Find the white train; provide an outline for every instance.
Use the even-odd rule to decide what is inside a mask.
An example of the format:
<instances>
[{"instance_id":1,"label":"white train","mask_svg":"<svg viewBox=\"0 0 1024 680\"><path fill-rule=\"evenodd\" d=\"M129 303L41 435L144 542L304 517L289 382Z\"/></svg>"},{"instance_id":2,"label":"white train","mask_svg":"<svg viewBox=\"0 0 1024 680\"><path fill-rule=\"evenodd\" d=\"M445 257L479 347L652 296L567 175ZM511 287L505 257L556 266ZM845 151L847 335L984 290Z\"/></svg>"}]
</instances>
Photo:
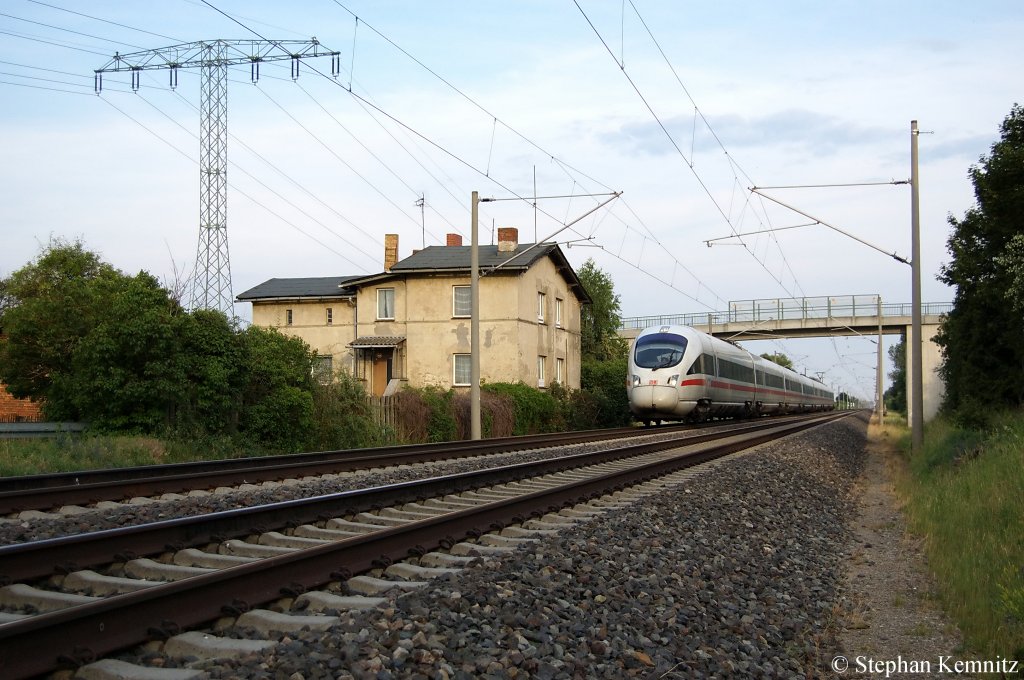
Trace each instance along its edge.
<instances>
[{"instance_id":1,"label":"white train","mask_svg":"<svg viewBox=\"0 0 1024 680\"><path fill-rule=\"evenodd\" d=\"M672 325L647 328L638 335L630 351L627 388L631 412L637 420L648 423L664 420L703 421L710 417L751 417L759 415L833 410L834 394L818 381L778 365L732 344L685 326Z\"/></svg>"}]
</instances>

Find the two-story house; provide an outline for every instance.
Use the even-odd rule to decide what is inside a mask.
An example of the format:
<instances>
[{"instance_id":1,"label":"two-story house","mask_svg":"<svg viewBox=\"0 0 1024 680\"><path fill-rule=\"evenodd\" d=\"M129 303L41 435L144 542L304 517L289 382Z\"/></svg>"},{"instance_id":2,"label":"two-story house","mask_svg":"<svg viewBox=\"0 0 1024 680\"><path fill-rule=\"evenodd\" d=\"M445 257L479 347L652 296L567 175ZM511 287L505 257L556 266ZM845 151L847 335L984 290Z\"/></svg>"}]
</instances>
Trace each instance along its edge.
<instances>
[{"instance_id":1,"label":"two-story house","mask_svg":"<svg viewBox=\"0 0 1024 680\"><path fill-rule=\"evenodd\" d=\"M430 246L398 261L398 238L386 235L384 272L368 276L291 279L272 279L238 295L236 299L253 303L253 323L303 338L320 355L324 374L343 367L362 381L370 394L392 393L404 383L412 386L469 387L471 350L470 247L462 245L459 235L449 235L446 246ZM557 243L520 244L515 228L499 228L497 245L479 245L481 376L483 382L523 382L543 388L554 382L573 388L580 387L580 307L591 300Z\"/></svg>"}]
</instances>

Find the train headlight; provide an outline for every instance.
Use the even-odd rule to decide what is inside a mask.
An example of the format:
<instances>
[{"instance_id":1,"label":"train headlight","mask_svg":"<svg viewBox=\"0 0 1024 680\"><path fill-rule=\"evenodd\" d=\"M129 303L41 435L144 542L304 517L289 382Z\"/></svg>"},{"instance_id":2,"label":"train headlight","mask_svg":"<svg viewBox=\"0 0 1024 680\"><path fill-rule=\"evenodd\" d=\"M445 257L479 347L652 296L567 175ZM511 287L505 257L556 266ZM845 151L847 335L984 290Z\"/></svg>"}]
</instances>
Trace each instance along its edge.
<instances>
[{"instance_id":1,"label":"train headlight","mask_svg":"<svg viewBox=\"0 0 1024 680\"><path fill-rule=\"evenodd\" d=\"M632 387L636 387L640 386L641 382L641 377L638 375L633 374L635 375L632 375Z\"/></svg>"},{"instance_id":2,"label":"train headlight","mask_svg":"<svg viewBox=\"0 0 1024 680\"><path fill-rule=\"evenodd\" d=\"M670 377L667 382L668 386L677 386L679 382L680 376L679 374L675 374Z\"/></svg>"}]
</instances>

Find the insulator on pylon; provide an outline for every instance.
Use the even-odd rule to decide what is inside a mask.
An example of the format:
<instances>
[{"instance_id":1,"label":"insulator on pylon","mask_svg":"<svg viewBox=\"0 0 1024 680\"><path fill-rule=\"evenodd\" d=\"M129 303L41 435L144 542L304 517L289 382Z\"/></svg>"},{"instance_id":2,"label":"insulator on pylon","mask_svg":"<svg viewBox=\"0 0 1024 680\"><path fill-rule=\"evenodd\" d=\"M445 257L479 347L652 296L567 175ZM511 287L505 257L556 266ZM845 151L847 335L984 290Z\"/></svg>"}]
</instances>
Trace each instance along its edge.
<instances>
[{"instance_id":1,"label":"insulator on pylon","mask_svg":"<svg viewBox=\"0 0 1024 680\"><path fill-rule=\"evenodd\" d=\"M178 82L178 69L176 66L169 69L169 85L172 90L176 89Z\"/></svg>"},{"instance_id":2,"label":"insulator on pylon","mask_svg":"<svg viewBox=\"0 0 1024 680\"><path fill-rule=\"evenodd\" d=\"M259 79L259 59L253 59L251 63L251 81L253 84L257 84Z\"/></svg>"},{"instance_id":3,"label":"insulator on pylon","mask_svg":"<svg viewBox=\"0 0 1024 680\"><path fill-rule=\"evenodd\" d=\"M140 87L140 71L137 69L132 69L131 74L131 87L133 92L137 92Z\"/></svg>"},{"instance_id":4,"label":"insulator on pylon","mask_svg":"<svg viewBox=\"0 0 1024 680\"><path fill-rule=\"evenodd\" d=\"M292 80L296 80L299 76L299 66L300 60L298 56L293 56L292 59L291 76Z\"/></svg>"},{"instance_id":5,"label":"insulator on pylon","mask_svg":"<svg viewBox=\"0 0 1024 680\"><path fill-rule=\"evenodd\" d=\"M96 94L100 94L102 90L102 73L97 71L94 75L94 89Z\"/></svg>"}]
</instances>

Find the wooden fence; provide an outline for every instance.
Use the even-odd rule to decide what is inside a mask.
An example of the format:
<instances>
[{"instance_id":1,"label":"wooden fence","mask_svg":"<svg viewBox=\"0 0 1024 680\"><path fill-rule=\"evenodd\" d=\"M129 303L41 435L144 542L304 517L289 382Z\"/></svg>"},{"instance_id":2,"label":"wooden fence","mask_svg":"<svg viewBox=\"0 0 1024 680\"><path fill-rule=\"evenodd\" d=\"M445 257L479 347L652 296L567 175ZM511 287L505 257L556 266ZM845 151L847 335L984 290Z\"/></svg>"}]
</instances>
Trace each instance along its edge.
<instances>
[{"instance_id":1,"label":"wooden fence","mask_svg":"<svg viewBox=\"0 0 1024 680\"><path fill-rule=\"evenodd\" d=\"M391 431L397 434L400 430L400 421L399 414L400 400L398 396L376 397L378 396L368 396L367 400L376 423L381 426L387 428Z\"/></svg>"}]
</instances>

